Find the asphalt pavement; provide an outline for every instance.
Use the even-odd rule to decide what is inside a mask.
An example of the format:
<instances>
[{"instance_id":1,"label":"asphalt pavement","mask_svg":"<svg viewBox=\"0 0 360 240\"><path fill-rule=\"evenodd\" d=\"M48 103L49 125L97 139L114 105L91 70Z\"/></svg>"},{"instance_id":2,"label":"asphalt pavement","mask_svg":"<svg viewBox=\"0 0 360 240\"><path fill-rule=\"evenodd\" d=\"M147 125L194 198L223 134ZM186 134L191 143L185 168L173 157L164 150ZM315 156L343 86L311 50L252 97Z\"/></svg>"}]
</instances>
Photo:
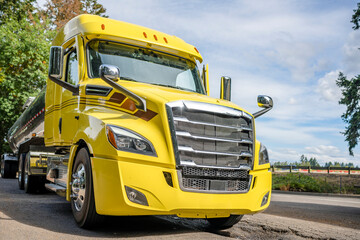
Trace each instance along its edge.
<instances>
[{"instance_id":1,"label":"asphalt pavement","mask_svg":"<svg viewBox=\"0 0 360 240\"><path fill-rule=\"evenodd\" d=\"M337 197L306 195L306 193L302 195L296 194L273 193L270 206L264 213L274 215L299 219L316 222L351 228L360 230L360 198Z\"/></svg>"},{"instance_id":2,"label":"asphalt pavement","mask_svg":"<svg viewBox=\"0 0 360 240\"><path fill-rule=\"evenodd\" d=\"M205 228L207 223L203 220L186 219L170 216L124 217L108 217L104 225L94 230L85 230L78 227L73 219L70 204L63 198L52 193L46 192L39 194L27 194L17 188L17 179L0 179L0 240L5 239L90 239L126 238L147 239L224 239L228 238L247 239L357 239L360 234L360 199L311 196L287 194L273 194L270 206L264 213L244 216L243 220L230 229L223 231L208 232Z\"/></svg>"}]
</instances>

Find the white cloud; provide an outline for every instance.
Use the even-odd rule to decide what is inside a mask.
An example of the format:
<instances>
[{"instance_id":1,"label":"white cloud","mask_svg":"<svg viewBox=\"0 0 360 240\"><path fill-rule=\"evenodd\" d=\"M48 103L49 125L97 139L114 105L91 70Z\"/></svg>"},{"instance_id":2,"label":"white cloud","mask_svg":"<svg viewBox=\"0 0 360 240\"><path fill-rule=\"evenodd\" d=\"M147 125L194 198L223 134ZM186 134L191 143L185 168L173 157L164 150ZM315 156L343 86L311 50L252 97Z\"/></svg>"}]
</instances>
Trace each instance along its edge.
<instances>
[{"instance_id":1,"label":"white cloud","mask_svg":"<svg viewBox=\"0 0 360 240\"><path fill-rule=\"evenodd\" d=\"M354 31L349 34L349 35L347 40L343 47L344 61L344 68L346 73L350 74L350 76L352 76L360 73L360 49L359 51L360 45L359 41L360 37L360 32L358 31Z\"/></svg>"},{"instance_id":2,"label":"white cloud","mask_svg":"<svg viewBox=\"0 0 360 240\"><path fill-rule=\"evenodd\" d=\"M205 4L198 0L185 2L160 0L146 0L142 1L126 0L121 1L109 0L102 3L106 7L111 18L129 22L156 29L182 38L199 49L209 67L211 96L219 97L220 77L224 75L232 77L233 89L232 94L234 102L252 113L259 110L256 103L257 94L272 95L274 102L274 109L257 120L257 136L267 145L272 156L278 161L297 161L301 154L311 154L324 161L338 159L349 161L347 150L342 141L343 137L338 133L343 130L340 117L345 108L337 104L340 94L335 82L337 75L337 69L343 69L348 74L360 73L360 53L357 49L359 45L360 31L352 31L349 19L355 6L348 2L341 3L333 2L324 5L313 1L282 1L278 0L250 1L211 1ZM338 157L327 155L325 151L320 154L321 146L336 146L340 152ZM360 160L356 160L360 166Z\"/></svg>"},{"instance_id":3,"label":"white cloud","mask_svg":"<svg viewBox=\"0 0 360 240\"><path fill-rule=\"evenodd\" d=\"M323 100L334 102L338 102L342 96L340 88L336 85L336 80L338 76L340 71L336 70L338 71L332 71L328 73L323 77L318 80L317 92L321 95Z\"/></svg>"},{"instance_id":4,"label":"white cloud","mask_svg":"<svg viewBox=\"0 0 360 240\"><path fill-rule=\"evenodd\" d=\"M337 156L341 153L338 147L329 145L321 145L317 146L305 147L306 150L310 153L322 155Z\"/></svg>"}]
</instances>

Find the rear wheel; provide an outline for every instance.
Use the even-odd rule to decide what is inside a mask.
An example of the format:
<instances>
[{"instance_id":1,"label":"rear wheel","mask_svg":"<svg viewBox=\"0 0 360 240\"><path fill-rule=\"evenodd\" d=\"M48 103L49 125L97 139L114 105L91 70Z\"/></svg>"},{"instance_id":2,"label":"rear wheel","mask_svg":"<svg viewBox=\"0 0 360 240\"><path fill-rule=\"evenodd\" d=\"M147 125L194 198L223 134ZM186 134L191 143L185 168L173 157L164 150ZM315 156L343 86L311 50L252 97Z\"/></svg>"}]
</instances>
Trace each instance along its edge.
<instances>
[{"instance_id":1,"label":"rear wheel","mask_svg":"<svg viewBox=\"0 0 360 240\"><path fill-rule=\"evenodd\" d=\"M36 176L30 175L30 153L27 153L26 158L25 156L24 171L24 175L23 173L24 179L24 189L26 193L33 193L40 189L41 180L39 176Z\"/></svg>"},{"instance_id":2,"label":"rear wheel","mask_svg":"<svg viewBox=\"0 0 360 240\"><path fill-rule=\"evenodd\" d=\"M24 188L24 164L26 156L26 153L22 153L19 155L18 168L18 183L19 189L23 190Z\"/></svg>"},{"instance_id":3,"label":"rear wheel","mask_svg":"<svg viewBox=\"0 0 360 240\"><path fill-rule=\"evenodd\" d=\"M237 223L242 219L243 215L230 215L229 217L223 218L211 218L207 219L209 223L209 229L214 230L221 230L230 228Z\"/></svg>"},{"instance_id":4,"label":"rear wheel","mask_svg":"<svg viewBox=\"0 0 360 240\"><path fill-rule=\"evenodd\" d=\"M90 228L98 224L103 220L103 216L97 214L96 212L94 196L92 177L90 158L87 149L83 148L79 150L77 155L72 169L71 204L73 215L78 225L83 228Z\"/></svg>"}]
</instances>

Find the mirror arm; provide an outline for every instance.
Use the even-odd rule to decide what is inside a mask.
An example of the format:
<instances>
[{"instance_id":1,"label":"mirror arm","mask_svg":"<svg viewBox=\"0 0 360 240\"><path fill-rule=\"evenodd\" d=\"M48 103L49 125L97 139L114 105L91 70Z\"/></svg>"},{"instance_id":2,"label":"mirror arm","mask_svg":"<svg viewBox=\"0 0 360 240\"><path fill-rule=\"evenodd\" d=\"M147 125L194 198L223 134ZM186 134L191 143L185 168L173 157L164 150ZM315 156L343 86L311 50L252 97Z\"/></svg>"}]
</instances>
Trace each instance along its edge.
<instances>
[{"instance_id":1,"label":"mirror arm","mask_svg":"<svg viewBox=\"0 0 360 240\"><path fill-rule=\"evenodd\" d=\"M77 85L75 86L59 79L51 76L49 75L48 74L48 78L55 83L68 90L74 94L72 95L79 95L79 86Z\"/></svg>"},{"instance_id":2,"label":"mirror arm","mask_svg":"<svg viewBox=\"0 0 360 240\"><path fill-rule=\"evenodd\" d=\"M272 107L268 107L270 108L266 108L259 111L253 114L254 118L256 118L264 114L272 109Z\"/></svg>"},{"instance_id":3,"label":"mirror arm","mask_svg":"<svg viewBox=\"0 0 360 240\"><path fill-rule=\"evenodd\" d=\"M146 112L146 100L142 98L134 93L123 87L110 79L106 77L102 74L100 74L101 79L114 88L119 91L123 93L135 102L136 107Z\"/></svg>"}]
</instances>

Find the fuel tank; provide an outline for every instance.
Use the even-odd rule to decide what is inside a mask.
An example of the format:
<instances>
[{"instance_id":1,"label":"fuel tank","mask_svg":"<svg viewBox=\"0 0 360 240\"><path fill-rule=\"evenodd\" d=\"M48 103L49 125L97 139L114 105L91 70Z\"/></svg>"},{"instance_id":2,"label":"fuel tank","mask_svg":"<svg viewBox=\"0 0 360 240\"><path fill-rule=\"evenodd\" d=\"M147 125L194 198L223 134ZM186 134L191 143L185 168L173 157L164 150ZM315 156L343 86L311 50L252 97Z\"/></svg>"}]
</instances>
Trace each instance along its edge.
<instances>
[{"instance_id":1,"label":"fuel tank","mask_svg":"<svg viewBox=\"0 0 360 240\"><path fill-rule=\"evenodd\" d=\"M32 103L24 111L21 115L9 130L8 133L8 141L11 148L14 153L17 153L20 145L24 142L30 139L35 135L37 137L43 135L44 127L45 103L45 97L46 87L44 87Z\"/></svg>"}]
</instances>

